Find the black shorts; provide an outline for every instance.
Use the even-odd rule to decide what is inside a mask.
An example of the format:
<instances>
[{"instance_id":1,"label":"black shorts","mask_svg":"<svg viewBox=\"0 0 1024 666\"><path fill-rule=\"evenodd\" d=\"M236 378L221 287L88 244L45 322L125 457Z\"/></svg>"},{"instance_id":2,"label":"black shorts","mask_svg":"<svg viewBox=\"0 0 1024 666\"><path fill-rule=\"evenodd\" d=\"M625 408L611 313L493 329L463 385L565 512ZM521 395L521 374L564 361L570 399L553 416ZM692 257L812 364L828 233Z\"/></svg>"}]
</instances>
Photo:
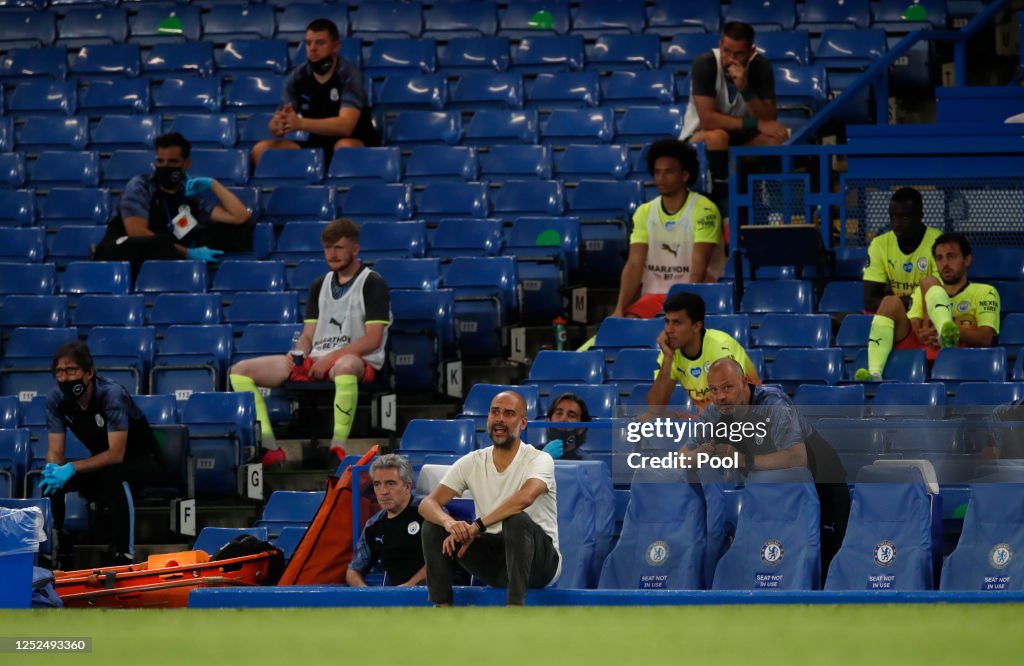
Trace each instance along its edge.
<instances>
[{"instance_id":1,"label":"black shorts","mask_svg":"<svg viewBox=\"0 0 1024 666\"><path fill-rule=\"evenodd\" d=\"M753 128L742 128L735 130L729 130L728 133L730 146L742 146L747 144L755 138L759 133L757 127Z\"/></svg>"},{"instance_id":2,"label":"black shorts","mask_svg":"<svg viewBox=\"0 0 1024 666\"><path fill-rule=\"evenodd\" d=\"M372 122L369 112L361 112L359 120L350 137L350 138L360 140L365 147L376 147L381 145L381 137ZM308 138L300 143L302 148L321 148L328 156L333 152L335 143L344 137L309 134Z\"/></svg>"}]
</instances>

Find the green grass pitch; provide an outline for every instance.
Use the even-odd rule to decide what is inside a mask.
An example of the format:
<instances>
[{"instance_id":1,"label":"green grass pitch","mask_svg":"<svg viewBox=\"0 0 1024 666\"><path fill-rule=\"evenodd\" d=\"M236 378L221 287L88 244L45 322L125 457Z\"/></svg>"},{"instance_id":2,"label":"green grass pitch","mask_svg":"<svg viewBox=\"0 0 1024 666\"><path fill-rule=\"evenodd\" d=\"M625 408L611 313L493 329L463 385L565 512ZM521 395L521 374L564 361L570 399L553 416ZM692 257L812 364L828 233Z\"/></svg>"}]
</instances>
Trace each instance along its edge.
<instances>
[{"instance_id":1,"label":"green grass pitch","mask_svg":"<svg viewBox=\"0 0 1024 666\"><path fill-rule=\"evenodd\" d=\"M962 605L879 605L485 608L425 609L382 608L258 610L118 610L0 611L0 635L26 637L93 637L92 654L0 655L0 664L84 663L192 666L274 664L282 666L332 663L356 665L395 664L410 666L441 664L601 664L643 665L672 664L828 665L869 664L876 666L1019 663L1024 653L1024 604Z\"/></svg>"}]
</instances>

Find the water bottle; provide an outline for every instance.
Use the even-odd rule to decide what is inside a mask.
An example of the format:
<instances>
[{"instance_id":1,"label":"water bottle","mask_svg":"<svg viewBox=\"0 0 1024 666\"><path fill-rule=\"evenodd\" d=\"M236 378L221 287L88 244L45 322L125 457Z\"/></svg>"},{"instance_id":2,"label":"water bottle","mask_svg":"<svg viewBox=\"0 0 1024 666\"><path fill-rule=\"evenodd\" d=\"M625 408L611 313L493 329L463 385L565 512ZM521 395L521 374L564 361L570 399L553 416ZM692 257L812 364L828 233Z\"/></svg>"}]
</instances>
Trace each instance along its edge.
<instances>
[{"instance_id":1,"label":"water bottle","mask_svg":"<svg viewBox=\"0 0 1024 666\"><path fill-rule=\"evenodd\" d=\"M300 330L297 330L292 337L291 349L290 353L292 358L293 363L297 366L303 366L305 354L300 345L300 341L302 333Z\"/></svg>"},{"instance_id":2,"label":"water bottle","mask_svg":"<svg viewBox=\"0 0 1024 666\"><path fill-rule=\"evenodd\" d=\"M566 330L567 321L562 317L560 316L553 320L553 327L555 342L555 349L559 351L564 350L567 339L567 328Z\"/></svg>"}]
</instances>

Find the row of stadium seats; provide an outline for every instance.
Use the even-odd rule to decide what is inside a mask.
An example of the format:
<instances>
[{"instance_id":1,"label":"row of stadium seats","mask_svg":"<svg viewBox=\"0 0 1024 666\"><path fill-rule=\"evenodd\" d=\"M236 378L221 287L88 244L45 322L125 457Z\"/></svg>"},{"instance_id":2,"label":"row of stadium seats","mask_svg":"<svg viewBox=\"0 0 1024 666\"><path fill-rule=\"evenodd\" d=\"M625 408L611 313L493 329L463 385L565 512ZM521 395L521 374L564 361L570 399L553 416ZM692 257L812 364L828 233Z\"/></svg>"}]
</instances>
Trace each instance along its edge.
<instances>
[{"instance_id":1,"label":"row of stadium seats","mask_svg":"<svg viewBox=\"0 0 1024 666\"><path fill-rule=\"evenodd\" d=\"M590 46L580 37L531 37L515 42L502 38L453 40L441 46L432 39L375 40L363 58L358 41L346 41L341 55L359 67L371 80L390 74L412 75L438 72L455 76L466 72L535 74L542 72L612 72L657 70L685 72L696 57L718 46L718 34L680 34L662 46L657 35L602 35ZM163 44L144 50L137 44L87 46L70 56L63 47L12 49L0 60L0 80L8 83L28 79L62 80L68 77L84 80L176 76L212 76L215 71L228 75L251 73L270 75L281 74L306 61L304 44L292 53L287 40L241 39L237 35L220 47L209 41L180 44ZM757 37L757 50L772 63L806 65L813 61L841 69L862 68L881 56L888 47L885 30L832 30L814 38L805 30L763 33Z\"/></svg>"},{"instance_id":2,"label":"row of stadium seats","mask_svg":"<svg viewBox=\"0 0 1024 666\"><path fill-rule=\"evenodd\" d=\"M946 27L947 7L943 0L925 0L918 15L905 17L907 6L900 0L846 0L809 0L799 5L795 0L775 0L767 4L758 0L733 0L727 4L706 1L682 6L667 0L661 0L648 10L643 1L617 2L602 0L581 3L571 12L568 0L557 2L512 3L500 13L496 2L442 2L425 10L420 2L383 2L361 3L347 16L345 4L288 6L277 16L273 6L254 3L241 6L232 3L214 4L206 12L199 12L198 2L186 7L140 7L137 11L106 2L102 11L87 7L41 11L37 9L2 9L4 24L11 28L0 32L0 40L27 46L63 45L68 47L123 42L131 39L147 43L163 40L168 32L180 39L247 37L268 38L276 36L301 42L307 24L314 18L326 17L334 20L343 36L365 39L429 37L447 39L470 36L506 35L519 38L541 32L591 37L611 32L631 34L675 34L681 32L718 32L721 21L745 21L764 31L791 30L798 27L819 31L828 27L855 28L879 27L903 33L922 27ZM173 32L159 28L171 15L178 20Z\"/></svg>"}]
</instances>

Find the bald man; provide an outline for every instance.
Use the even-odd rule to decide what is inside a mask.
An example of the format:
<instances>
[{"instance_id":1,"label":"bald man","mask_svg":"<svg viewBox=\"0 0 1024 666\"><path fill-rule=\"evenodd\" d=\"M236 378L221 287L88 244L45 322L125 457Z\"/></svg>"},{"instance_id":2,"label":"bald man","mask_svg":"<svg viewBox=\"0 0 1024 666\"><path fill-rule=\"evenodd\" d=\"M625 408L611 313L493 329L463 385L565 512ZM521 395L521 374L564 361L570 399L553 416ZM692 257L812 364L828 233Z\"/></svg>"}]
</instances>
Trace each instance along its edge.
<instances>
[{"instance_id":1,"label":"bald man","mask_svg":"<svg viewBox=\"0 0 1024 666\"><path fill-rule=\"evenodd\" d=\"M716 456L731 457L738 452L741 465L745 471L783 469L805 467L812 472L821 505L821 532L822 582L825 578L829 563L842 544L850 509L850 496L845 482L846 472L834 449L807 422L798 412L792 400L779 388L753 385L745 375L743 367L727 356L712 362L708 372L708 389L712 404L701 415L700 420L708 423L733 422L763 424L767 436L746 438L737 442L722 442L711 440L700 442L698 449Z\"/></svg>"},{"instance_id":2,"label":"bald man","mask_svg":"<svg viewBox=\"0 0 1024 666\"><path fill-rule=\"evenodd\" d=\"M419 512L423 516L422 539L429 599L439 606L451 606L452 587L456 563L492 587L507 588L507 605L524 605L528 588L543 588L555 582L561 573L561 555L559 551L554 463L550 454L521 442L520 435L527 422L526 402L520 394L508 390L493 397L486 426L493 445L467 454L454 463L434 490L420 503ZM470 523L456 520L443 510L446 504L467 491L471 492L479 516Z\"/></svg>"}]
</instances>

